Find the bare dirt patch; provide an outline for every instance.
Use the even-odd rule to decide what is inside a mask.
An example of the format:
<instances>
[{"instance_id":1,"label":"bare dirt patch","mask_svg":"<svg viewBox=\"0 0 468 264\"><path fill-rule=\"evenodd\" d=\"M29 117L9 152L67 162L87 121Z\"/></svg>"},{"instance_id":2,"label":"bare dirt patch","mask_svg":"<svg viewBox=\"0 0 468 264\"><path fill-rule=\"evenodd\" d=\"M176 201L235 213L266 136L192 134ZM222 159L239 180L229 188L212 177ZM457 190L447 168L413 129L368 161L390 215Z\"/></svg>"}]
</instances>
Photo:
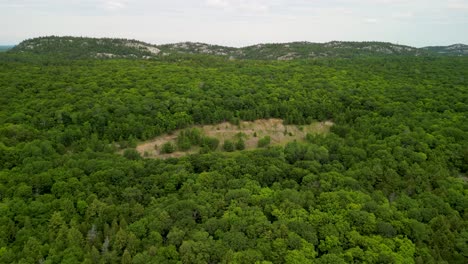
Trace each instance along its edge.
<instances>
[{"instance_id":1,"label":"bare dirt patch","mask_svg":"<svg viewBox=\"0 0 468 264\"><path fill-rule=\"evenodd\" d=\"M295 140L303 140L308 133L315 134L321 134L328 133L333 122L329 121L319 122L315 122L309 125L284 125L282 119L261 119L253 121L243 121L236 125L226 122L214 125L196 126L191 127L200 129L204 135L216 138L220 141L220 150L224 140L235 140L239 137L240 133L245 141L245 149L252 149L257 148L258 140L266 136L270 136L271 140L270 145L284 145ZM188 151L178 151L168 154L164 154L160 153L161 146L167 142L175 143L177 136L180 132L180 129L169 135L167 134L160 136L148 141L138 144L136 149L143 157L154 158L160 158L179 157L198 152L199 148L194 147Z\"/></svg>"}]
</instances>

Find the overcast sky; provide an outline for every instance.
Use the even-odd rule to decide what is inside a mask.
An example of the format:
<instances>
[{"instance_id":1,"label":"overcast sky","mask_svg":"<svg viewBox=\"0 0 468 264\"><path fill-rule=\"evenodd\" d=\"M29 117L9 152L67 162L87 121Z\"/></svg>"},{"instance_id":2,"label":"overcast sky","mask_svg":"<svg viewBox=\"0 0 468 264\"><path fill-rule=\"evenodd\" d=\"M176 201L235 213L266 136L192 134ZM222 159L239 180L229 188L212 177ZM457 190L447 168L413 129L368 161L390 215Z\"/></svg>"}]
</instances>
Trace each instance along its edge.
<instances>
[{"instance_id":1,"label":"overcast sky","mask_svg":"<svg viewBox=\"0 0 468 264\"><path fill-rule=\"evenodd\" d=\"M15 44L25 39L46 35L131 38L157 44L191 41L233 46L243 46L260 43L301 41L324 42L334 40L357 41L385 41L419 47L430 45L446 45L456 43L468 43L468 0L267 0L68 0L0 0L0 44Z\"/></svg>"}]
</instances>

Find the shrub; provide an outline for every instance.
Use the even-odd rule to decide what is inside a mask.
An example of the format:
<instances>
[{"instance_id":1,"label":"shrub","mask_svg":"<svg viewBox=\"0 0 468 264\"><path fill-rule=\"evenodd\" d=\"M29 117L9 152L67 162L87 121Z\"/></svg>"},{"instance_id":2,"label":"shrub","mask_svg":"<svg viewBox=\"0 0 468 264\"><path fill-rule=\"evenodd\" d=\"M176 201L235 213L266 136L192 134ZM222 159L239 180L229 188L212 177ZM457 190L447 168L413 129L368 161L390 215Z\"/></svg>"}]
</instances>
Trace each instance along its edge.
<instances>
[{"instance_id":1,"label":"shrub","mask_svg":"<svg viewBox=\"0 0 468 264\"><path fill-rule=\"evenodd\" d=\"M161 154L172 153L175 151L175 147L173 143L171 142L167 142L163 144L161 148Z\"/></svg>"},{"instance_id":2,"label":"shrub","mask_svg":"<svg viewBox=\"0 0 468 264\"><path fill-rule=\"evenodd\" d=\"M231 152L235 150L235 147L232 141L228 140L225 140L223 145L223 149L228 152Z\"/></svg>"},{"instance_id":3,"label":"shrub","mask_svg":"<svg viewBox=\"0 0 468 264\"><path fill-rule=\"evenodd\" d=\"M266 136L262 138L258 141L258 147L265 147L270 144L271 140L270 136Z\"/></svg>"},{"instance_id":4,"label":"shrub","mask_svg":"<svg viewBox=\"0 0 468 264\"><path fill-rule=\"evenodd\" d=\"M195 128L191 129L186 130L186 136L189 138L191 145L200 145L202 141L202 133L199 129Z\"/></svg>"},{"instance_id":5,"label":"shrub","mask_svg":"<svg viewBox=\"0 0 468 264\"><path fill-rule=\"evenodd\" d=\"M185 151L190 149L192 144L190 140L182 130L181 132L178 136L176 142L178 149L182 151Z\"/></svg>"},{"instance_id":6,"label":"shrub","mask_svg":"<svg viewBox=\"0 0 468 264\"><path fill-rule=\"evenodd\" d=\"M219 140L216 138L208 137L204 137L202 141L202 147L206 147L213 151L216 150L219 144Z\"/></svg>"},{"instance_id":7,"label":"shrub","mask_svg":"<svg viewBox=\"0 0 468 264\"><path fill-rule=\"evenodd\" d=\"M236 147L237 150L244 150L245 148L245 143L243 139L241 137L236 143L235 147Z\"/></svg>"},{"instance_id":8,"label":"shrub","mask_svg":"<svg viewBox=\"0 0 468 264\"><path fill-rule=\"evenodd\" d=\"M124 157L131 160L137 160L141 158L140 154L137 150L133 149L126 149L123 154Z\"/></svg>"}]
</instances>

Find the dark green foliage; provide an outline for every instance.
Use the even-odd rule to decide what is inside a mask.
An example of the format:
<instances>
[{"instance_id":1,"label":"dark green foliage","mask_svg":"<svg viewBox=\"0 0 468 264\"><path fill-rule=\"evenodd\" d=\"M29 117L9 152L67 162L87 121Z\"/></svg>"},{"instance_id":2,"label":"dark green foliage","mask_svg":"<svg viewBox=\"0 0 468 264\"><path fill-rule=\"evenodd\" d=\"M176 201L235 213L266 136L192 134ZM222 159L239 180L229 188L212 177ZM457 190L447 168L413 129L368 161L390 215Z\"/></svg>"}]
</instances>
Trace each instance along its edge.
<instances>
[{"instance_id":1,"label":"dark green foliage","mask_svg":"<svg viewBox=\"0 0 468 264\"><path fill-rule=\"evenodd\" d=\"M200 130L196 128L191 128L193 129L187 129L185 132L186 135L189 139L191 144L194 145L200 145L202 142L202 136L203 136L201 131Z\"/></svg>"},{"instance_id":2,"label":"dark green foliage","mask_svg":"<svg viewBox=\"0 0 468 264\"><path fill-rule=\"evenodd\" d=\"M166 58L159 61L135 60L67 60L6 52L0 55L0 247L0 263L290 263L467 263L468 219L467 173L468 119L468 60L464 58L424 58L396 57L275 62L255 61L229 61L213 57L190 57ZM141 158L132 146L157 135L198 124L220 123L229 120L251 120L263 118L281 118L287 122L300 125L314 120L335 122L330 133L325 135L309 134L304 141L292 142L286 145L232 153L214 152L219 146L219 140L204 136L197 129L185 129L176 143L158 147L160 151L170 153L181 147L199 145L202 153L175 159L158 160ZM245 138L240 136L231 142L237 150ZM122 146L131 147L120 154Z\"/></svg>"},{"instance_id":3,"label":"dark green foliage","mask_svg":"<svg viewBox=\"0 0 468 264\"><path fill-rule=\"evenodd\" d=\"M162 154L166 154L173 153L176 149L175 145L171 142L167 142L165 143L161 146L161 150L160 151Z\"/></svg>"},{"instance_id":4,"label":"dark green foliage","mask_svg":"<svg viewBox=\"0 0 468 264\"><path fill-rule=\"evenodd\" d=\"M235 146L233 142L230 140L225 140L223 144L223 149L228 152L231 152L235 150Z\"/></svg>"},{"instance_id":5,"label":"dark green foliage","mask_svg":"<svg viewBox=\"0 0 468 264\"><path fill-rule=\"evenodd\" d=\"M203 141L202 142L203 137L201 132L200 130L196 128L191 128L193 129L188 129L180 131L178 136L177 137L176 143L179 150L183 151L187 151L188 150L193 146L198 146L202 145Z\"/></svg>"},{"instance_id":6,"label":"dark green foliage","mask_svg":"<svg viewBox=\"0 0 468 264\"><path fill-rule=\"evenodd\" d=\"M176 143L179 150L184 151L191 149L192 143L190 139L186 134L185 131L180 131L179 135L177 137Z\"/></svg>"},{"instance_id":7,"label":"dark green foliage","mask_svg":"<svg viewBox=\"0 0 468 264\"><path fill-rule=\"evenodd\" d=\"M240 138L236 141L235 146L235 148L238 150L244 150L245 148L245 143L243 139L241 138Z\"/></svg>"},{"instance_id":8,"label":"dark green foliage","mask_svg":"<svg viewBox=\"0 0 468 264\"><path fill-rule=\"evenodd\" d=\"M219 144L219 140L217 138L209 137L206 136L202 138L201 148L206 148L212 151L216 150L217 149Z\"/></svg>"},{"instance_id":9,"label":"dark green foliage","mask_svg":"<svg viewBox=\"0 0 468 264\"><path fill-rule=\"evenodd\" d=\"M260 148L268 146L270 144L271 140L270 136L266 136L264 137L260 139L259 139L258 143L258 147L260 147Z\"/></svg>"},{"instance_id":10,"label":"dark green foliage","mask_svg":"<svg viewBox=\"0 0 468 264\"><path fill-rule=\"evenodd\" d=\"M126 149L123 154L127 159L136 160L141 158L139 152L134 149Z\"/></svg>"}]
</instances>

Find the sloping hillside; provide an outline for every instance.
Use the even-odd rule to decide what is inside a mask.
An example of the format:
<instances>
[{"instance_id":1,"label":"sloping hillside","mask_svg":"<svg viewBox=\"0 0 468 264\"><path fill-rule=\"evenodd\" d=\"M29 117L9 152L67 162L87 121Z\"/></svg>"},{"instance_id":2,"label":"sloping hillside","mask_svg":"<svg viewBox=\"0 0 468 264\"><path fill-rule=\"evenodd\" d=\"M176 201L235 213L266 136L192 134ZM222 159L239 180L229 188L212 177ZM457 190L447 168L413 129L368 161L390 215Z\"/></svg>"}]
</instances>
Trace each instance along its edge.
<instances>
[{"instance_id":1,"label":"sloping hillside","mask_svg":"<svg viewBox=\"0 0 468 264\"><path fill-rule=\"evenodd\" d=\"M434 46L426 47L422 48L433 53L436 53L440 55L451 56L467 56L468 54L468 45L462 44L452 44L454 45L444 46Z\"/></svg>"},{"instance_id":2,"label":"sloping hillside","mask_svg":"<svg viewBox=\"0 0 468 264\"><path fill-rule=\"evenodd\" d=\"M160 45L155 45L135 40L123 39L74 37L60 37L53 36L30 39L24 41L10 51L12 53L29 53L43 55L51 55L72 58L140 58L147 59L170 55L182 55L186 54L197 55L211 55L234 59L280 60L306 59L327 57L336 58L370 57L393 56L413 56L468 55L468 45L459 44L443 47L434 47L418 48L385 42L356 42L334 41L323 43L300 42L265 44L260 44L239 48L221 46L195 42L188 42Z\"/></svg>"},{"instance_id":3,"label":"sloping hillside","mask_svg":"<svg viewBox=\"0 0 468 264\"><path fill-rule=\"evenodd\" d=\"M381 42L353 42L331 41L333 42L321 43L299 42L280 44L260 44L243 48L244 58L267 59L286 60L302 58L302 59L318 57L344 57L367 56L402 55L417 56L427 54L425 52L413 47Z\"/></svg>"},{"instance_id":4,"label":"sloping hillside","mask_svg":"<svg viewBox=\"0 0 468 264\"><path fill-rule=\"evenodd\" d=\"M160 53L160 50L154 45L135 40L124 39L98 38L66 37L58 37L53 36L49 37L43 37L26 40L22 42L11 50L10 52L24 53L30 53L44 55L56 55L71 58L150 58Z\"/></svg>"},{"instance_id":5,"label":"sloping hillside","mask_svg":"<svg viewBox=\"0 0 468 264\"><path fill-rule=\"evenodd\" d=\"M259 44L236 49L236 48L225 47L200 43L193 43L187 42L160 46L168 53L210 54L214 55L227 56L232 59L248 59L271 60L280 60L303 59L322 57L344 57L367 56L402 55L416 56L425 55L429 52L412 47L381 42L353 42L331 41L333 42L322 43L300 42L269 44Z\"/></svg>"}]
</instances>

